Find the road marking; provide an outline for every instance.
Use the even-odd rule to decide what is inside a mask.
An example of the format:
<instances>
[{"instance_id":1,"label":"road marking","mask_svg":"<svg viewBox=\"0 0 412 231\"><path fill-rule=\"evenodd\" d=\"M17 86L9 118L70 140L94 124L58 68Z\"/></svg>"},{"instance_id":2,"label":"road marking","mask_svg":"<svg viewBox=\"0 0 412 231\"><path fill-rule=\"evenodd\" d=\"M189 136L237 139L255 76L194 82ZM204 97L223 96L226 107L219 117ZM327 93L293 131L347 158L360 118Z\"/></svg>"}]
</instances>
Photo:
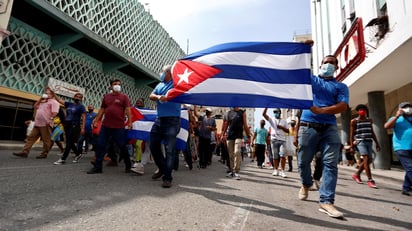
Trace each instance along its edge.
<instances>
[{"instance_id":1,"label":"road marking","mask_svg":"<svg viewBox=\"0 0 412 231\"><path fill-rule=\"evenodd\" d=\"M236 209L231 219L227 224L224 229L225 231L238 230L244 230L246 222L248 218L250 212L250 208L252 207L253 202L251 202L251 203L247 205L242 203L240 203L239 207Z\"/></svg>"}]
</instances>

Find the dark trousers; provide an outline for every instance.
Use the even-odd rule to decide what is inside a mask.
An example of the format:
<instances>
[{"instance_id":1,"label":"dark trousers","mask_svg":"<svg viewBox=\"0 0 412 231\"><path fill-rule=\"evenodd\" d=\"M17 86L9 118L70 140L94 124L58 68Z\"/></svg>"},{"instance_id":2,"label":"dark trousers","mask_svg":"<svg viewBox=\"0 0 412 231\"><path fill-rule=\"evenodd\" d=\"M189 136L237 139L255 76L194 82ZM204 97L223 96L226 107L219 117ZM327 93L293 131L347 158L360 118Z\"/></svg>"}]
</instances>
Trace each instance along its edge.
<instances>
[{"instance_id":1,"label":"dark trousers","mask_svg":"<svg viewBox=\"0 0 412 231\"><path fill-rule=\"evenodd\" d=\"M128 151L126 144L127 144L127 140L126 129L122 128L108 128L102 125L97 142L95 149L96 151L96 162L95 167L98 169L102 169L102 165L104 157L106 153L108 143L110 142L109 139L110 137L115 144L116 144L120 151L120 154L124 161L126 170L131 168L131 163Z\"/></svg>"},{"instance_id":2,"label":"dark trousers","mask_svg":"<svg viewBox=\"0 0 412 231\"><path fill-rule=\"evenodd\" d=\"M193 168L192 157L192 151L190 147L190 145L191 139L190 134L187 139L186 145L186 149L183 152L185 161L189 167L189 169L192 169Z\"/></svg>"},{"instance_id":3,"label":"dark trousers","mask_svg":"<svg viewBox=\"0 0 412 231\"><path fill-rule=\"evenodd\" d=\"M261 167L264 162L265 158L265 153L266 145L264 144L255 144L255 155L257 159L257 166Z\"/></svg>"},{"instance_id":4,"label":"dark trousers","mask_svg":"<svg viewBox=\"0 0 412 231\"><path fill-rule=\"evenodd\" d=\"M80 154L78 149L77 148L77 142L79 138L80 134L80 125L78 124L66 123L64 126L66 138L66 144L64 152L62 158L62 160L66 160L71 150L75 153L76 156Z\"/></svg>"},{"instance_id":5,"label":"dark trousers","mask_svg":"<svg viewBox=\"0 0 412 231\"><path fill-rule=\"evenodd\" d=\"M211 155L211 138L199 137L199 163L200 167L205 167L207 166L209 161L210 161Z\"/></svg>"}]
</instances>

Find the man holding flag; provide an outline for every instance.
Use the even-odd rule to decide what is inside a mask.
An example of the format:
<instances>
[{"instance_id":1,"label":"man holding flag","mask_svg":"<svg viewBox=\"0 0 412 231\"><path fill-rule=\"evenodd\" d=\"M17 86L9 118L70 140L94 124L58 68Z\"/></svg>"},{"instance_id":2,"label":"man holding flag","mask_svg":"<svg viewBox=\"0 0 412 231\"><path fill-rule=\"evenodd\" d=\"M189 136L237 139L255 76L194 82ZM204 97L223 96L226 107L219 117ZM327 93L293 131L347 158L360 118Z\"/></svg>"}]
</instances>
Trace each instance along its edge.
<instances>
[{"instance_id":1,"label":"man holding flag","mask_svg":"<svg viewBox=\"0 0 412 231\"><path fill-rule=\"evenodd\" d=\"M150 149L156 164L159 169L157 173L153 174L152 179L159 179L161 176L163 181L162 187L169 188L172 186L172 171L175 159L174 155L176 155L175 146L180 127L181 103L167 102L166 95L169 90L173 88L173 81L171 71L172 66L168 65L163 68L163 72L160 77L160 81L149 97L150 100L157 101L157 117L150 131ZM165 147L165 156L164 156L161 148L162 142Z\"/></svg>"}]
</instances>

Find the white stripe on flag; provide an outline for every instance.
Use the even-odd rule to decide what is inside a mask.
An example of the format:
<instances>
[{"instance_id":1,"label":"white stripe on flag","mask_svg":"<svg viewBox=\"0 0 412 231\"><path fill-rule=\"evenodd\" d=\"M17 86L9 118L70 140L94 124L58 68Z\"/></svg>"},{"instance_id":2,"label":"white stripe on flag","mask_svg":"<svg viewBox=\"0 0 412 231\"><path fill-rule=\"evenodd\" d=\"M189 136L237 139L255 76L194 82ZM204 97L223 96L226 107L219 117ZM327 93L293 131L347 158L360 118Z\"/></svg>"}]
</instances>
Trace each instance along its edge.
<instances>
[{"instance_id":1,"label":"white stripe on flag","mask_svg":"<svg viewBox=\"0 0 412 231\"><path fill-rule=\"evenodd\" d=\"M287 70L306 69L310 68L310 60L311 54L305 53L300 54L296 55L277 55L260 53L246 52L219 52L205 55L192 60L198 62L212 66L217 65L233 65L246 66L266 68L272 69Z\"/></svg>"},{"instance_id":2,"label":"white stripe on flag","mask_svg":"<svg viewBox=\"0 0 412 231\"><path fill-rule=\"evenodd\" d=\"M245 94L259 95L270 96L275 95L280 98L291 99L295 99L312 100L312 86L304 84L274 84L251 81L238 79L211 78L199 84L187 91L187 94L204 93L222 93Z\"/></svg>"}]
</instances>

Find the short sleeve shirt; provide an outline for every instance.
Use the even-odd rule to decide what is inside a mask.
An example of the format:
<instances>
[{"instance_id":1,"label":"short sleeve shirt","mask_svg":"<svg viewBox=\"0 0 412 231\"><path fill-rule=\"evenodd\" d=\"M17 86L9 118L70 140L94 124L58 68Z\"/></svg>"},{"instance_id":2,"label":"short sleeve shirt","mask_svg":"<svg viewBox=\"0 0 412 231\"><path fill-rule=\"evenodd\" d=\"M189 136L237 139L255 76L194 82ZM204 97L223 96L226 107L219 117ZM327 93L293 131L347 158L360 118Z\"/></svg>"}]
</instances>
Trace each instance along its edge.
<instances>
[{"instance_id":1,"label":"short sleeve shirt","mask_svg":"<svg viewBox=\"0 0 412 231\"><path fill-rule=\"evenodd\" d=\"M180 117L181 109L181 105L180 103L168 102L163 102L157 101L157 116L160 117ZM171 80L167 82L162 82L158 83L158 84L153 91L154 94L159 95L166 95L169 90L173 88L173 81Z\"/></svg>"},{"instance_id":2,"label":"short sleeve shirt","mask_svg":"<svg viewBox=\"0 0 412 231\"><path fill-rule=\"evenodd\" d=\"M326 80L320 77L312 76L311 78L313 98L313 106L324 107L333 105L340 102L349 103L349 91L347 86L343 83L336 81L336 79ZM329 124L336 125L336 119L335 115L329 114L315 114L308 110L302 110L301 121Z\"/></svg>"},{"instance_id":3,"label":"short sleeve shirt","mask_svg":"<svg viewBox=\"0 0 412 231\"><path fill-rule=\"evenodd\" d=\"M65 102L66 112L66 118L65 122L67 123L76 125L80 125L81 121L81 117L84 112L85 114L85 108L83 104L76 104L72 102Z\"/></svg>"},{"instance_id":4,"label":"short sleeve shirt","mask_svg":"<svg viewBox=\"0 0 412 231\"><path fill-rule=\"evenodd\" d=\"M255 131L256 137L255 143L258 144L265 145L266 143L266 138L268 134L268 130L265 128L255 128L254 133Z\"/></svg>"},{"instance_id":5,"label":"short sleeve shirt","mask_svg":"<svg viewBox=\"0 0 412 231\"><path fill-rule=\"evenodd\" d=\"M396 121L393 130L393 138L392 138L394 150L396 151L401 150L412 150L412 126L410 122L403 116L400 116ZM412 116L408 116L408 120L412 121Z\"/></svg>"},{"instance_id":6,"label":"short sleeve shirt","mask_svg":"<svg viewBox=\"0 0 412 231\"><path fill-rule=\"evenodd\" d=\"M58 113L59 111L60 106L58 102L54 99L47 99L47 101L45 102L41 102L36 109L37 109L35 117L35 126L40 127L45 127L50 125L51 123L51 119L50 119L53 115L53 113Z\"/></svg>"},{"instance_id":7,"label":"short sleeve shirt","mask_svg":"<svg viewBox=\"0 0 412 231\"><path fill-rule=\"evenodd\" d=\"M104 126L110 128L124 128L124 124L126 119L125 113L125 109L130 106L130 101L128 96L124 94L120 93L120 94L109 93L104 96L102 101L101 108L105 109L104 114L104 118L102 124Z\"/></svg>"},{"instance_id":8,"label":"short sleeve shirt","mask_svg":"<svg viewBox=\"0 0 412 231\"><path fill-rule=\"evenodd\" d=\"M277 119L272 117L272 118L269 119L269 123L271 127L271 140L275 140L286 141L286 133L281 129L277 127L278 125L282 126L286 128L288 127L287 124L286 120L282 119Z\"/></svg>"}]
</instances>

